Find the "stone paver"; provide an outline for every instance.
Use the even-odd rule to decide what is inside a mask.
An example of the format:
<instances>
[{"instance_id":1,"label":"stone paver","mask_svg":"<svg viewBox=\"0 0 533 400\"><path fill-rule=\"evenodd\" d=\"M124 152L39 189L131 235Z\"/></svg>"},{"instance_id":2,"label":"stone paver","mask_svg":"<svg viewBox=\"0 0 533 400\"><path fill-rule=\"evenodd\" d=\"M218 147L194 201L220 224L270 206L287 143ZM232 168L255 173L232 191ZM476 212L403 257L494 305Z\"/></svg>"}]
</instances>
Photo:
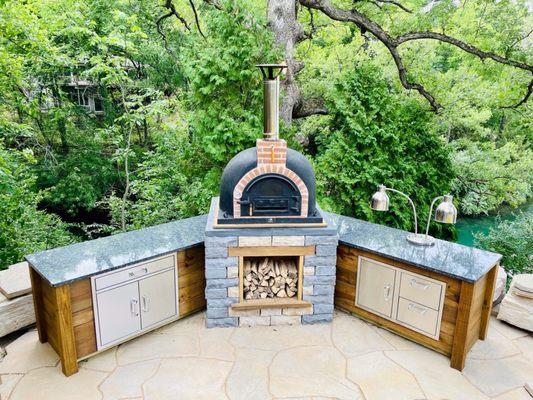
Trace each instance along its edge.
<instances>
[{"instance_id":1,"label":"stone paver","mask_svg":"<svg viewBox=\"0 0 533 400\"><path fill-rule=\"evenodd\" d=\"M151 359L198 355L199 351L199 346L197 334L190 334L186 335L178 334L152 332L133 340L120 345L117 351L117 358L119 366Z\"/></svg>"},{"instance_id":2,"label":"stone paver","mask_svg":"<svg viewBox=\"0 0 533 400\"><path fill-rule=\"evenodd\" d=\"M201 328L198 333L200 350L200 356L206 358L212 358L227 361L234 361L235 357L235 350L233 346L230 342L230 339L234 332L234 328L220 329L211 329Z\"/></svg>"},{"instance_id":3,"label":"stone paver","mask_svg":"<svg viewBox=\"0 0 533 400\"><path fill-rule=\"evenodd\" d=\"M100 385L100 389L105 398L130 398L142 396L142 386L147 380L153 376L160 364L160 360L149 360L116 368L110 376Z\"/></svg>"},{"instance_id":4,"label":"stone paver","mask_svg":"<svg viewBox=\"0 0 533 400\"><path fill-rule=\"evenodd\" d=\"M18 382L23 376L23 374L8 374L6 375L0 375L0 399L8 399L11 393L15 386Z\"/></svg>"},{"instance_id":5,"label":"stone paver","mask_svg":"<svg viewBox=\"0 0 533 400\"><path fill-rule=\"evenodd\" d=\"M332 324L332 338L335 345L344 355L348 357L355 356L371 352L383 350L394 350L394 347L389 343L377 332L376 328L361 320L343 313L338 313Z\"/></svg>"},{"instance_id":6,"label":"stone paver","mask_svg":"<svg viewBox=\"0 0 533 400\"><path fill-rule=\"evenodd\" d=\"M59 366L57 367L47 367L35 369L24 375L15 387L9 399L12 400L27 400L31 399L48 400L100 400L102 396L98 388L101 381L105 378L106 374L102 372L93 371L81 369L78 373L67 378L63 375Z\"/></svg>"},{"instance_id":7,"label":"stone paver","mask_svg":"<svg viewBox=\"0 0 533 400\"><path fill-rule=\"evenodd\" d=\"M522 337L514 340L513 342L521 351L525 357L529 359L530 362L533 362L533 336L529 334L529 336Z\"/></svg>"},{"instance_id":8,"label":"stone paver","mask_svg":"<svg viewBox=\"0 0 533 400\"><path fill-rule=\"evenodd\" d=\"M498 331L510 340L514 340L518 338L523 337L530 335L527 331L520 329L509 324L505 322L499 320L495 318L491 318L490 327Z\"/></svg>"},{"instance_id":9,"label":"stone paver","mask_svg":"<svg viewBox=\"0 0 533 400\"><path fill-rule=\"evenodd\" d=\"M255 327L251 328L245 327L237 328L231 338L231 342L235 347L244 348L279 351L279 350L299 345L305 345L309 346L314 345L332 346L331 335L331 327L327 324L317 324L315 325L286 326L266 327Z\"/></svg>"},{"instance_id":10,"label":"stone paver","mask_svg":"<svg viewBox=\"0 0 533 400\"><path fill-rule=\"evenodd\" d=\"M524 388L518 388L505 393L499 396L493 398L493 400L531 400L532 398L527 392Z\"/></svg>"},{"instance_id":11,"label":"stone paver","mask_svg":"<svg viewBox=\"0 0 533 400\"><path fill-rule=\"evenodd\" d=\"M346 377L346 360L338 350L329 346L302 346L282 350L275 356L270 366L270 386L272 394L277 397L286 397L311 396L315 395L354 400L362 397L358 386L349 381Z\"/></svg>"},{"instance_id":12,"label":"stone paver","mask_svg":"<svg viewBox=\"0 0 533 400\"><path fill-rule=\"evenodd\" d=\"M36 368L48 366L55 366L59 359L56 353L48 343L42 345L38 340L38 336L36 331L30 331L5 347L7 354L0 363L0 374L19 373L25 373Z\"/></svg>"},{"instance_id":13,"label":"stone paver","mask_svg":"<svg viewBox=\"0 0 533 400\"><path fill-rule=\"evenodd\" d=\"M199 400L204 399L208 400L213 399L227 399L225 392L225 383L232 366L231 362L222 361L210 359L204 359L197 357L163 360L158 370L154 376L144 384L145 400L175 399L186 400L190 399Z\"/></svg>"},{"instance_id":14,"label":"stone paver","mask_svg":"<svg viewBox=\"0 0 533 400\"><path fill-rule=\"evenodd\" d=\"M116 355L117 347L115 347L94 356L86 360L81 362L79 366L82 368L99 371L107 372L111 372L116 368L117 364Z\"/></svg>"},{"instance_id":15,"label":"stone paver","mask_svg":"<svg viewBox=\"0 0 533 400\"><path fill-rule=\"evenodd\" d=\"M533 366L524 356L517 356L495 360L476 360L472 359L468 360L462 373L476 386L483 392L492 397L502 394L512 389L522 387L526 381L533 379Z\"/></svg>"},{"instance_id":16,"label":"stone paver","mask_svg":"<svg viewBox=\"0 0 533 400\"><path fill-rule=\"evenodd\" d=\"M233 400L262 400L272 398L269 388L269 373L268 368L276 352L272 351L248 349L238 349L236 352L236 360L227 381L226 387L229 398Z\"/></svg>"},{"instance_id":17,"label":"stone paver","mask_svg":"<svg viewBox=\"0 0 533 400\"><path fill-rule=\"evenodd\" d=\"M432 351L424 349L425 350L407 351L386 351L385 355L402 367L412 373L416 378L427 397L431 399L475 400L488 399L484 394L475 387L457 370L450 368L448 358Z\"/></svg>"},{"instance_id":18,"label":"stone paver","mask_svg":"<svg viewBox=\"0 0 533 400\"><path fill-rule=\"evenodd\" d=\"M24 335L6 347L7 355L0 363L0 400L125 399L131 400L192 399L266 400L271 399L375 399L532 400L522 385L533 377L533 338L531 334L492 318L487 340L476 344L468 356L465 369L462 373L450 368L448 358L337 310L332 324L242 328L206 329L204 313L195 314L98 355L80 363L80 372L68 378L62 376L57 356L48 344L39 344L35 330Z\"/></svg>"},{"instance_id":19,"label":"stone paver","mask_svg":"<svg viewBox=\"0 0 533 400\"><path fill-rule=\"evenodd\" d=\"M348 364L347 377L353 382L357 383L361 389L364 395L366 400L378 400L387 399L404 400L423 399L425 396L414 376L388 358L381 352L371 353L349 359Z\"/></svg>"},{"instance_id":20,"label":"stone paver","mask_svg":"<svg viewBox=\"0 0 533 400\"><path fill-rule=\"evenodd\" d=\"M510 340L506 338L503 334L496 330L490 330L485 340L476 342L468 354L469 359L492 360L508 357L520 354L521 350Z\"/></svg>"}]
</instances>

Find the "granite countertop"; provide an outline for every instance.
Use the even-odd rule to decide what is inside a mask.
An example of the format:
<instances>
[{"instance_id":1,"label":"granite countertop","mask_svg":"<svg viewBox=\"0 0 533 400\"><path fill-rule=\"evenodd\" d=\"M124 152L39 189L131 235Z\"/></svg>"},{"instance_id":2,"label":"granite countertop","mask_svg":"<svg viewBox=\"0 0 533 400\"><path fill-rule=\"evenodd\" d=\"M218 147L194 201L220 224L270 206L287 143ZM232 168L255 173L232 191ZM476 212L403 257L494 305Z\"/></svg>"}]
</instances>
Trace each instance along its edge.
<instances>
[{"instance_id":1,"label":"granite countertop","mask_svg":"<svg viewBox=\"0 0 533 400\"><path fill-rule=\"evenodd\" d=\"M62 285L94 275L148 259L157 256L174 252L179 249L185 249L203 243L207 215L202 215L138 230L123 233L35 253L24 257L42 277L53 287Z\"/></svg>"},{"instance_id":2,"label":"granite countertop","mask_svg":"<svg viewBox=\"0 0 533 400\"><path fill-rule=\"evenodd\" d=\"M473 283L485 275L501 258L500 254L465 246L451 242L437 239L433 246L420 246L409 243L406 239L408 232L336 214L327 213L338 228L339 238L339 243L419 267L465 281Z\"/></svg>"},{"instance_id":3,"label":"granite countertop","mask_svg":"<svg viewBox=\"0 0 533 400\"><path fill-rule=\"evenodd\" d=\"M54 287L66 284L101 273L194 246L203 243L205 235L220 234L221 228L217 233L208 222L208 215L203 215L134 231L119 234L27 255L26 259L40 275ZM254 235L284 235L311 234L315 235L337 229L340 243L432 271L450 276L468 282L475 282L490 270L500 259L502 255L437 239L435 245L428 247L417 246L409 243L405 238L408 232L331 213L323 212L324 219L329 225L324 228L246 228L239 232ZM235 234L235 229L227 229L230 233Z\"/></svg>"}]
</instances>

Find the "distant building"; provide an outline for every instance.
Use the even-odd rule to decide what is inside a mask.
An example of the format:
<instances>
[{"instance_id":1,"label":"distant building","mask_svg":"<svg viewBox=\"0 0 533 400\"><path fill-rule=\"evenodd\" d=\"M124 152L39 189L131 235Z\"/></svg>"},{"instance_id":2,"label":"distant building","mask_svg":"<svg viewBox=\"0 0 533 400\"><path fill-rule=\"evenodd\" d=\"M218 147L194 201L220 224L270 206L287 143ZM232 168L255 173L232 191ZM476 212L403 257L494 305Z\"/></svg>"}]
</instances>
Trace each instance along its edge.
<instances>
[{"instance_id":1,"label":"distant building","mask_svg":"<svg viewBox=\"0 0 533 400\"><path fill-rule=\"evenodd\" d=\"M91 82L80 78L72 72L65 82L60 88L67 93L71 101L78 105L87 109L88 111L97 115L104 115L103 101L102 98L98 92L98 87Z\"/></svg>"}]
</instances>

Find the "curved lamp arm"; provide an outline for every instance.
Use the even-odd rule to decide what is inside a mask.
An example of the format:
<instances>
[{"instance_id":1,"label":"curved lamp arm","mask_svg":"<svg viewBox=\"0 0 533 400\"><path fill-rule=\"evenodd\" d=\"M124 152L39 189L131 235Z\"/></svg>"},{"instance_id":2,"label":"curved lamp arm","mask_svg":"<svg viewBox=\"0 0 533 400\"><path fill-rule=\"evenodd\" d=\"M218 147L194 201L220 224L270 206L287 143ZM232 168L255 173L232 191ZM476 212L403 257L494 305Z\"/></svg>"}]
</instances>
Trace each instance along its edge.
<instances>
[{"instance_id":1,"label":"curved lamp arm","mask_svg":"<svg viewBox=\"0 0 533 400\"><path fill-rule=\"evenodd\" d=\"M406 198L411 205L413 209L414 220L415 234L415 235L418 234L418 230L417 217L416 209L414 204L410 197L408 196L404 193L395 189L390 188L386 187L385 190L394 192L399 194Z\"/></svg>"},{"instance_id":2,"label":"curved lamp arm","mask_svg":"<svg viewBox=\"0 0 533 400\"><path fill-rule=\"evenodd\" d=\"M434 205L437 200L442 199L445 197L443 196L437 196L432 200L429 212L428 218L425 235L427 239L432 215L432 212Z\"/></svg>"}]
</instances>

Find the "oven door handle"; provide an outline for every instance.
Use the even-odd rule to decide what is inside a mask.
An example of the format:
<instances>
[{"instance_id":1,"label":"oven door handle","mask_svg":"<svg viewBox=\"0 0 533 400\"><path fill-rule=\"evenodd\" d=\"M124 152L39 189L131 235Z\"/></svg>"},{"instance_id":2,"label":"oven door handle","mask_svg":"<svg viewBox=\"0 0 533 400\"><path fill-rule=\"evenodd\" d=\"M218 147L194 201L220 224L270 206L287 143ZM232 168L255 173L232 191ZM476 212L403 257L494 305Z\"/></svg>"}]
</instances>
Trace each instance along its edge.
<instances>
[{"instance_id":1,"label":"oven door handle","mask_svg":"<svg viewBox=\"0 0 533 400\"><path fill-rule=\"evenodd\" d=\"M294 198L294 203L295 205L291 207L291 210L298 212L300 211L300 198L297 196L292 196L293 200Z\"/></svg>"}]
</instances>

